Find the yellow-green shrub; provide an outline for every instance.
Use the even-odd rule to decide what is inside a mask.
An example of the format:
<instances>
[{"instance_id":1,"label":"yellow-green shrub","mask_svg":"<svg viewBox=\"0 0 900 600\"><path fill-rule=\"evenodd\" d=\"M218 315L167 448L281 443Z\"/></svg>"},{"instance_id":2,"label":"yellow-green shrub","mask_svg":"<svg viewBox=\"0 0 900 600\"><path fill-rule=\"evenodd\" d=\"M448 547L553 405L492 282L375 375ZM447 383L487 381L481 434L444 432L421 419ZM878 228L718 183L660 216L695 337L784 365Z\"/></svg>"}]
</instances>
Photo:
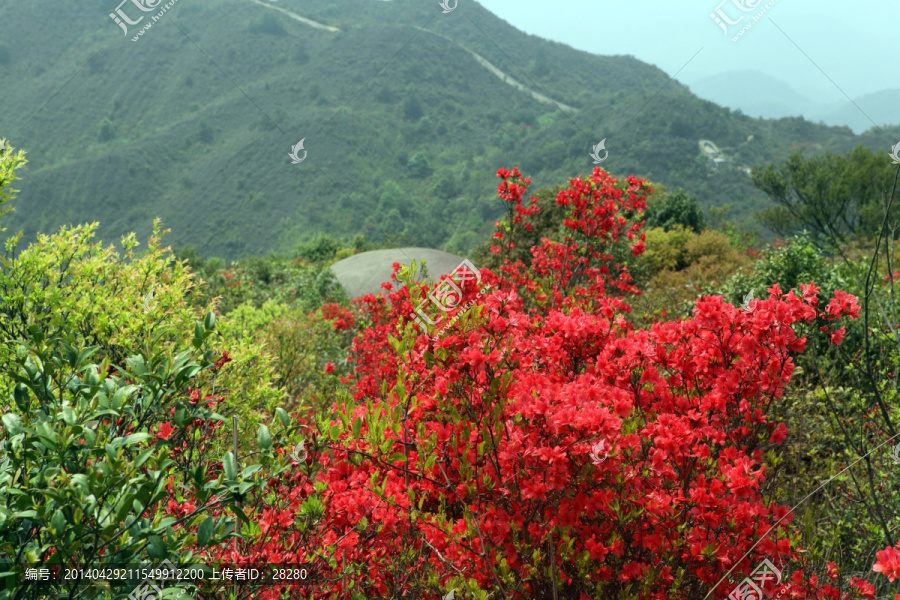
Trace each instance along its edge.
<instances>
[{"instance_id":1,"label":"yellow-green shrub","mask_svg":"<svg viewBox=\"0 0 900 600\"><path fill-rule=\"evenodd\" d=\"M665 269L676 270L687 267L687 245L692 239L697 237L696 234L680 225L675 225L668 232L661 228L654 228L647 231L645 243L646 250L642 256L642 260L646 266L647 274L651 276Z\"/></svg>"}]
</instances>

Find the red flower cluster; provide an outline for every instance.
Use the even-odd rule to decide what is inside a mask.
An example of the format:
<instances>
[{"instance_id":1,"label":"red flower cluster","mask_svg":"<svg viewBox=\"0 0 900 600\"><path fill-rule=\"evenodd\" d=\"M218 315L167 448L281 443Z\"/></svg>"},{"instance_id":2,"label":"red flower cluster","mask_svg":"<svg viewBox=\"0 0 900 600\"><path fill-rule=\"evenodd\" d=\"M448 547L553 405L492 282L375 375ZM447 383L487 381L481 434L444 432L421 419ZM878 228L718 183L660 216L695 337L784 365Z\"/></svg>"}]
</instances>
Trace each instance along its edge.
<instances>
[{"instance_id":1,"label":"red flower cluster","mask_svg":"<svg viewBox=\"0 0 900 600\"><path fill-rule=\"evenodd\" d=\"M355 324L355 320L352 312L347 307L334 303L324 303L321 308L323 319L333 321L333 326L336 331L343 331L351 329Z\"/></svg>"},{"instance_id":2,"label":"red flower cluster","mask_svg":"<svg viewBox=\"0 0 900 600\"><path fill-rule=\"evenodd\" d=\"M221 355L214 363L213 367L211 369L214 373L219 371L223 366L233 360L230 356L227 350L221 353Z\"/></svg>"},{"instance_id":3,"label":"red flower cluster","mask_svg":"<svg viewBox=\"0 0 900 600\"><path fill-rule=\"evenodd\" d=\"M520 290L535 291L538 284L545 289L534 296L543 305L553 296L552 304L572 306L578 304L592 312L596 303L603 303L608 311L629 310L611 294L618 293L638 294L639 290L631 284L631 278L626 265L616 261L612 251L624 240L631 242L631 255L643 254L645 234L639 232L642 224L639 217L646 207L646 194L653 190L646 181L633 177L626 178L627 187L623 190L614 177L596 167L590 177L570 179L569 186L558 193L556 203L569 209L569 215L564 224L567 230L563 244L544 239L542 245L532 248L533 260L528 268L520 262L504 264L500 271ZM534 226L527 221L537 215L536 199L532 196L529 207L524 207L521 201L531 179L522 179L518 170L499 169L497 176L505 180L497 190L504 201L514 203L514 226L519 225L530 232ZM504 247L495 245L491 249L496 253L503 253Z\"/></svg>"}]
</instances>

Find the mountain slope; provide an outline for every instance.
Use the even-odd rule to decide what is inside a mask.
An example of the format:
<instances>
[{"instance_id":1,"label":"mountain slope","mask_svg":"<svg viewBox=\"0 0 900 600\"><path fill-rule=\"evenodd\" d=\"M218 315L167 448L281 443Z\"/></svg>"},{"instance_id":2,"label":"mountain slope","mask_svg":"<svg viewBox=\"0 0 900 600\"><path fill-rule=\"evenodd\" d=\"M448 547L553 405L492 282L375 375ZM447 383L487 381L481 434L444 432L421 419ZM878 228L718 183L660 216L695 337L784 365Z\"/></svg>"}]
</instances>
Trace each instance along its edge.
<instances>
[{"instance_id":1,"label":"mountain slope","mask_svg":"<svg viewBox=\"0 0 900 600\"><path fill-rule=\"evenodd\" d=\"M682 186L708 206L732 203L737 217L746 221L763 200L737 166L752 166L786 155L794 145L842 151L860 143L889 148L893 134L854 136L848 129L823 127L795 119L764 121L739 115L698 98L658 69L627 56L596 56L520 32L473 2L444 15L436 4L406 0L283 1L271 6L252 0L218 0L177 4L135 43L107 17L111 8L105 0L86 0L77 6L55 0L44 4L0 5L0 20L7 24L6 61L0 47L0 79L18 83L0 88L0 134L30 154L15 212L7 218L10 231L48 232L65 223L99 220L106 242L132 230L145 240L156 215L172 228L171 244L195 244L203 254L228 257L284 251L321 230L347 239L360 231L374 241L437 247L462 254L480 241L503 210L493 195L497 167L519 165L534 178L534 186L554 185L593 168L589 149L605 137L610 155L602 166L614 173L643 175L669 187ZM698 139L712 139L737 165L710 172L697 146ZM294 166L287 153L302 138L308 156Z\"/></svg>"}]
</instances>

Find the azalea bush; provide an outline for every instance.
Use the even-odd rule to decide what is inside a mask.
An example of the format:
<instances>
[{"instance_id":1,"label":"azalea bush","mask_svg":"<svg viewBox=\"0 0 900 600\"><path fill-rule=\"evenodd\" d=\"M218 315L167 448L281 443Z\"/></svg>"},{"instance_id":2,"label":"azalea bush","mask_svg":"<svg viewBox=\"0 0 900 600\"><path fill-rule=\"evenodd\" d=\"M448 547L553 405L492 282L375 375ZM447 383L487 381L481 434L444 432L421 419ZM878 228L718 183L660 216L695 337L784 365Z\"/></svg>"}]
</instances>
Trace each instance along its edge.
<instances>
[{"instance_id":1,"label":"azalea bush","mask_svg":"<svg viewBox=\"0 0 900 600\"><path fill-rule=\"evenodd\" d=\"M622 185L600 169L561 188L555 202L568 213L561 241L542 239L526 265L512 249L518 228L529 230L540 209L523 201L529 182L516 170L500 170L498 196L511 207L512 220L499 225L493 249L502 266L459 283L460 295L443 315L447 328L423 330L409 316L432 287L415 283L416 268L394 267L399 288L384 296L362 298L359 321L364 324L353 344L352 397L339 394L331 409L298 425L306 440L299 472L270 479L275 495L255 506L266 522L258 531L244 530L253 557L284 557L317 563L321 581L311 593L318 598L440 597L450 592L465 598L702 598L714 585L713 597L722 598L764 558L794 571L789 580L793 597L839 598L848 591L835 567L822 573L804 572L801 546L788 508L773 502L767 465L777 462L777 449L789 433L784 424L769 418L770 408L782 400L808 333L824 327L840 338L840 320L858 317L857 299L841 292L823 302L814 283L784 294L776 284L746 312L713 295L700 298L691 317L638 329L627 319L629 298L639 293L629 276L629 262L644 251L640 219L649 185L636 177ZM871 596L871 586L854 579L853 594ZM270 590L270 598L289 590Z\"/></svg>"}]
</instances>

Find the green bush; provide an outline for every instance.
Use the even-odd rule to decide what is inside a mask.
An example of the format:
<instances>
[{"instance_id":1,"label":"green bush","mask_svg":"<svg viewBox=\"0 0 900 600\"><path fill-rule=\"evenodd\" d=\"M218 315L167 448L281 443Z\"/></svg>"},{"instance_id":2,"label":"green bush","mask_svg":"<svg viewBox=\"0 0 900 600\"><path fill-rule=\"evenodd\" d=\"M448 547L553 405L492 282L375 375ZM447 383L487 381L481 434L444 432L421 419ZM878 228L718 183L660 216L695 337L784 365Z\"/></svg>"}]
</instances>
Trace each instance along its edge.
<instances>
[{"instance_id":1,"label":"green bush","mask_svg":"<svg viewBox=\"0 0 900 600\"><path fill-rule=\"evenodd\" d=\"M721 292L725 299L735 304L740 304L745 296L752 291L755 298L764 298L768 296L766 290L777 281L783 293L789 290L798 290L799 284L814 281L822 288L822 293L828 295L836 288L851 290L852 286L845 273L845 269L835 267L830 259L812 242L807 234L803 233L776 245L763 252L751 271L737 274L722 287Z\"/></svg>"},{"instance_id":2,"label":"green bush","mask_svg":"<svg viewBox=\"0 0 900 600\"><path fill-rule=\"evenodd\" d=\"M14 387L13 402L4 415L0 451L0 552L18 564L83 568L102 565L149 564L166 559L178 565L191 559L190 545L224 542L235 528L236 520L220 512L226 507L238 514L241 495L266 481L249 471L228 472L229 457L215 452L208 435L223 418L203 402L191 402L190 388L197 385L202 371L216 370L209 341L217 333L212 312L202 322L195 322L191 343L168 350L157 344L127 358L121 366L92 360L102 349L79 343L79 336L34 323L5 345L8 353L0 378ZM166 511L175 478L195 500L191 509L177 518ZM37 582L20 581L15 590L0 590L0 598L36 597ZM61 583L41 594L75 593L77 585ZM270 461L272 452L262 452L257 461Z\"/></svg>"},{"instance_id":3,"label":"green bush","mask_svg":"<svg viewBox=\"0 0 900 600\"><path fill-rule=\"evenodd\" d=\"M689 262L687 258L687 245L697 235L680 225L674 225L668 230L658 227L646 231L645 251L641 258L641 262L645 263L647 270L651 276L664 269L673 270L679 270L685 268Z\"/></svg>"},{"instance_id":4,"label":"green bush","mask_svg":"<svg viewBox=\"0 0 900 600\"><path fill-rule=\"evenodd\" d=\"M679 188L674 193L666 194L652 202L648 201L648 206L644 216L646 223L645 228L662 228L666 231L678 226L691 230L695 233L699 233L705 228L705 220L701 209L696 199Z\"/></svg>"},{"instance_id":5,"label":"green bush","mask_svg":"<svg viewBox=\"0 0 900 600\"><path fill-rule=\"evenodd\" d=\"M239 507L244 495L264 488L267 477L285 467L257 427L284 393L270 385L269 358L258 344L219 332L215 313L194 294L195 275L159 244L162 235L156 222L146 253L136 257L134 234L122 238L123 256L92 241L96 223L63 230L52 236L40 235L38 241L16 255L20 236L12 236L0 261L0 391L5 407L0 430L0 552L18 565L88 567L97 565L152 564L166 558L176 564L191 560L193 547L222 543L240 531L238 521L247 519ZM0 577L0 598L76 597L87 589L58 583L38 591L37 583ZM253 461L238 472L229 437L213 434L226 417L241 416L240 446L258 448ZM13 196L8 186L22 156L2 155L4 203ZM193 501L175 516L169 507L187 494ZM225 348L236 354L231 363L224 360ZM122 598L127 590L108 596Z\"/></svg>"}]
</instances>

